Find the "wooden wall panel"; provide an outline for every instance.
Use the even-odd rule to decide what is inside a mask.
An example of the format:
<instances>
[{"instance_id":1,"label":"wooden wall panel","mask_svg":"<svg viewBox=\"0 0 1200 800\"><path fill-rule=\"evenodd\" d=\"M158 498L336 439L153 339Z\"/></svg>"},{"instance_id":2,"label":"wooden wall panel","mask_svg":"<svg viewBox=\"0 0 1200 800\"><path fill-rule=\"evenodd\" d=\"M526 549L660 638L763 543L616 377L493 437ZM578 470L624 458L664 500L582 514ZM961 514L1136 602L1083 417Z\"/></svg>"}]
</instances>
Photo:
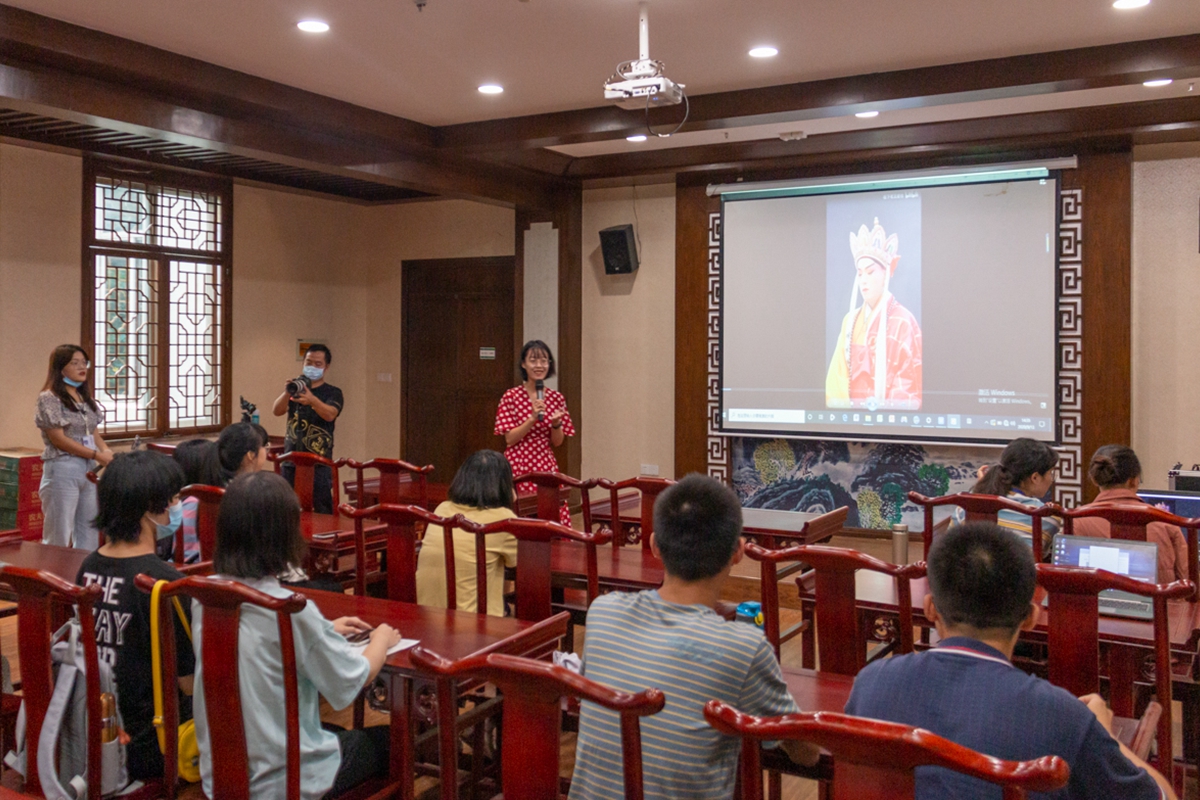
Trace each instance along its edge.
<instances>
[{"instance_id":1,"label":"wooden wall panel","mask_svg":"<svg viewBox=\"0 0 1200 800\"><path fill-rule=\"evenodd\" d=\"M1085 470L1095 449L1105 444L1129 444L1131 431L1131 238L1132 208L1131 185L1132 158L1129 150L1119 152L1080 155L1078 169L1064 172L1063 187L1083 189L1083 385L1083 433L1082 464ZM1096 495L1096 488L1084 478L1084 499L1089 502Z\"/></svg>"},{"instance_id":2,"label":"wooden wall panel","mask_svg":"<svg viewBox=\"0 0 1200 800\"><path fill-rule=\"evenodd\" d=\"M707 410L706 405L707 370L706 345L708 218L711 209L719 209L719 203L706 195L706 182L686 182L681 179L676 186L676 266L675 331L676 353L675 386L675 476L680 477L690 472L704 472L707 460L706 445Z\"/></svg>"},{"instance_id":3,"label":"wooden wall panel","mask_svg":"<svg viewBox=\"0 0 1200 800\"><path fill-rule=\"evenodd\" d=\"M582 299L583 273L582 212L582 188L577 187L560 191L553 212L554 225L559 230L559 338L557 360L557 371L560 391L564 394L576 429L575 437L566 439L559 459L560 469L571 476L580 477L582 429L584 422L581 412L582 384Z\"/></svg>"}]
</instances>

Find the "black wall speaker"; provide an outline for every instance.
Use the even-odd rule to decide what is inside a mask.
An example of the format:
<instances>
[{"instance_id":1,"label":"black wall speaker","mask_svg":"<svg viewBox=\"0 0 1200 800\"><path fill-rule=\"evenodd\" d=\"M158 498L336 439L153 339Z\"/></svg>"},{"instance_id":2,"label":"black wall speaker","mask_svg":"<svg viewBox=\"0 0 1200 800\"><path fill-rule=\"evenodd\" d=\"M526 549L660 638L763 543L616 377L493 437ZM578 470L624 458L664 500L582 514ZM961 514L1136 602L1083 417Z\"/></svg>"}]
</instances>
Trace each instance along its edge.
<instances>
[{"instance_id":1,"label":"black wall speaker","mask_svg":"<svg viewBox=\"0 0 1200 800\"><path fill-rule=\"evenodd\" d=\"M599 233L606 274L628 274L637 270L639 265L633 225L625 224L602 229Z\"/></svg>"}]
</instances>

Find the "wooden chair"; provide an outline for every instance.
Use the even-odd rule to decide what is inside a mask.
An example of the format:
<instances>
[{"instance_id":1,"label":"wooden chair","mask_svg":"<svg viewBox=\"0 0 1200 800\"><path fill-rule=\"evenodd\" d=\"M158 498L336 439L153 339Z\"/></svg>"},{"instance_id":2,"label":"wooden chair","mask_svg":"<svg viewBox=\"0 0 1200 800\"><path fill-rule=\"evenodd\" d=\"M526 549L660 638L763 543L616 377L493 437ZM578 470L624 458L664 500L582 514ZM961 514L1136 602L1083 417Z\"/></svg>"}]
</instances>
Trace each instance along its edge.
<instances>
[{"instance_id":1,"label":"wooden chair","mask_svg":"<svg viewBox=\"0 0 1200 800\"><path fill-rule=\"evenodd\" d=\"M559 761L562 726L562 697L587 700L620 714L625 797L631 800L641 800L643 792L640 726L639 718L657 713L665 706L665 696L655 688L632 694L615 691L565 669L545 662L498 654L474 656L457 662L451 662L417 645L409 656L415 668L437 677L462 679L470 677L485 680L498 686L503 691L502 754L502 795L507 800L543 800L560 797Z\"/></svg>"},{"instance_id":2,"label":"wooden chair","mask_svg":"<svg viewBox=\"0 0 1200 800\"><path fill-rule=\"evenodd\" d=\"M360 509L372 504L395 505L403 503L401 484L411 483L415 490L414 504L429 508L428 476L434 469L433 464L419 467L402 460L376 458L363 463L350 459L345 459L343 464L356 472L356 495L354 500L356 507ZM375 503L367 503L365 473L368 469L378 471L378 489ZM408 480L402 480L406 475Z\"/></svg>"},{"instance_id":3,"label":"wooden chair","mask_svg":"<svg viewBox=\"0 0 1200 800\"><path fill-rule=\"evenodd\" d=\"M4 565L0 570L0 582L11 586L18 596L18 655L22 676L22 694L25 705L26 741L30 743L23 786L14 785L21 781L17 772L8 769L4 778L6 786L39 797L43 791L36 757L37 745L54 688L51 660L51 637L70 614L72 605L78 612L84 654L87 715L87 800L97 800L101 797L102 719L98 658L94 622L94 605L103 593L101 586L78 587L50 573ZM161 796L165 784L151 780L140 789L123 796L136 800Z\"/></svg>"},{"instance_id":4,"label":"wooden chair","mask_svg":"<svg viewBox=\"0 0 1200 800\"><path fill-rule=\"evenodd\" d=\"M915 768L925 766L942 767L1001 786L1005 800L1025 798L1028 792L1050 792L1066 785L1070 775L1067 763L1056 755L1023 762L1003 761L974 751L919 728L827 712L793 714L768 718L746 715L728 705L714 700L705 705L704 714L709 723L720 732L754 742L781 740L808 741L829 751L833 757L832 800L895 800L915 797ZM743 745L739 769L743 800L762 800L761 747Z\"/></svg>"},{"instance_id":5,"label":"wooden chair","mask_svg":"<svg viewBox=\"0 0 1200 800\"><path fill-rule=\"evenodd\" d=\"M316 465L323 465L331 469L332 493L332 508L337 509L340 503L338 468L345 462L327 459L310 453L300 452L290 452L280 455L268 453L268 459L274 463L276 472L281 474L283 464L290 463L295 466L294 487L303 511L312 512Z\"/></svg>"},{"instance_id":6,"label":"wooden chair","mask_svg":"<svg viewBox=\"0 0 1200 800\"><path fill-rule=\"evenodd\" d=\"M216 526L219 507L225 491L223 488L201 484L192 484L181 489L180 496L184 498L193 497L198 501L196 524L196 529L199 545L201 562L210 561L214 558L216 543ZM181 526L175 537L174 559L177 565L184 564L183 535Z\"/></svg>"},{"instance_id":7,"label":"wooden chair","mask_svg":"<svg viewBox=\"0 0 1200 800\"><path fill-rule=\"evenodd\" d=\"M169 455L173 455L176 445L172 443L146 442L144 444L145 449Z\"/></svg>"},{"instance_id":8,"label":"wooden chair","mask_svg":"<svg viewBox=\"0 0 1200 800\"><path fill-rule=\"evenodd\" d=\"M416 603L416 572L419 535L416 528L420 524L437 526L452 521L434 514L422 506L408 505L376 504L362 509L344 504L337 509L339 513L354 520L355 532L355 594L365 596L368 582L366 536L364 530L364 519L374 519L386 525L387 599Z\"/></svg>"},{"instance_id":9,"label":"wooden chair","mask_svg":"<svg viewBox=\"0 0 1200 800\"><path fill-rule=\"evenodd\" d=\"M856 571L864 569L893 576L896 586L898 625L894 641L878 653L876 658L888 653L908 653L913 651L913 618L910 580L925 576L925 564L894 565L855 550L824 545L808 545L771 551L751 544L746 547L747 555L763 564L764 630L768 608L774 604L773 627L778 630L778 602L777 593L771 603L766 597L778 580L770 575L779 563L804 562L813 568L797 578L805 618L800 631L803 635L802 666L807 669L815 668L815 651L819 648L822 671L851 676L856 675L867 662L866 632L862 626L856 603ZM796 633L772 634L782 641ZM815 606L816 638L811 630Z\"/></svg>"},{"instance_id":10,"label":"wooden chair","mask_svg":"<svg viewBox=\"0 0 1200 800\"><path fill-rule=\"evenodd\" d=\"M650 552L650 536L653 532L653 508L658 495L676 482L669 479L638 476L617 482L596 478L596 485L609 490L610 498L611 527L614 547L620 547L627 543L632 544L640 539L644 551ZM640 495L640 532L636 537L627 532L620 513L620 491L629 488L635 489Z\"/></svg>"},{"instance_id":11,"label":"wooden chair","mask_svg":"<svg viewBox=\"0 0 1200 800\"><path fill-rule=\"evenodd\" d=\"M927 560L932 543L935 527L933 522L934 508L941 506L957 506L966 512L966 521L982 520L996 522L998 513L1003 509L1031 517L1032 544L1035 560L1042 561L1043 543L1042 519L1052 516L1061 516L1062 508L1054 504L1048 504L1035 509L1007 498L981 494L963 493L930 498L916 492L909 492L907 496L910 501L924 508L924 527L923 532L924 556Z\"/></svg>"},{"instance_id":12,"label":"wooden chair","mask_svg":"<svg viewBox=\"0 0 1200 800\"><path fill-rule=\"evenodd\" d=\"M169 604L171 597L186 596L202 604L204 629L198 663L202 663L206 711L210 733L213 797L232 800L250 800L248 757L240 694L239 663L239 624L242 605L249 604L275 613L278 625L283 672L286 798L296 800L300 797L300 752L298 683L292 621L292 615L304 608L308 600L300 593L278 599L237 582L191 576L168 583L160 592L160 634L162 645L162 686L176 686L174 623ZM369 797L376 792L385 797L400 791L400 783L384 787L384 782L376 779L343 795L346 799ZM164 724L169 732L178 729L177 693L164 692ZM163 757L169 774L174 772L177 761L175 736L166 736L167 750ZM155 580L142 574L135 580L139 589L150 592Z\"/></svg>"},{"instance_id":13,"label":"wooden chair","mask_svg":"<svg viewBox=\"0 0 1200 800\"><path fill-rule=\"evenodd\" d=\"M1187 542L1188 560L1188 578L1195 586L1200 587L1200 552L1198 548L1198 532L1200 520L1184 518L1147 504L1127 503L1096 503L1073 509L1064 509L1059 514L1063 519L1063 534L1074 534L1074 520L1085 518L1100 518L1109 523L1111 539L1146 542L1148 533L1147 528L1150 523L1159 522L1179 527L1183 532ZM1194 594L1190 601L1195 602L1198 596Z\"/></svg>"},{"instance_id":14,"label":"wooden chair","mask_svg":"<svg viewBox=\"0 0 1200 800\"><path fill-rule=\"evenodd\" d=\"M529 621L539 621L552 616L551 598L550 542L555 539L578 541L586 546L588 597L590 603L599 593L598 568L596 545L608 542L611 536L607 532L583 533L554 522L524 518L501 520L485 525L474 522L461 515L446 519L415 505L377 505L360 510L344 504L338 511L356 521L356 593L359 589L366 553L362 518L379 519L387 525L388 598L394 600L416 603L417 523L426 525L425 535L439 535L431 531L440 527L444 543L447 608L457 608L457 585L452 532L457 529L475 536L477 612L488 613L486 547L486 536L508 533L518 539L518 567L516 572L517 618Z\"/></svg>"},{"instance_id":15,"label":"wooden chair","mask_svg":"<svg viewBox=\"0 0 1200 800\"><path fill-rule=\"evenodd\" d=\"M751 531L745 534L750 540L755 540L763 546L772 549L802 545L824 544L844 530L850 507L842 507L822 514L804 523L801 530L795 533L775 533L767 534Z\"/></svg>"},{"instance_id":16,"label":"wooden chair","mask_svg":"<svg viewBox=\"0 0 1200 800\"><path fill-rule=\"evenodd\" d=\"M486 587L483 560L485 552L484 536L502 533L512 534L518 541L516 579L516 618L528 621L540 621L553 615L551 592L551 542L555 539L582 543L585 547L587 598L589 606L599 594L597 546L611 541L611 534L606 531L581 532L552 521L517 517L480 525L457 514L450 528L443 526L445 550L448 554L453 552L451 533L454 527L476 535L477 586ZM454 559L446 558L446 576L449 595L455 584ZM477 593L483 613L486 592L481 590ZM454 607L453 601L448 598L449 607Z\"/></svg>"},{"instance_id":17,"label":"wooden chair","mask_svg":"<svg viewBox=\"0 0 1200 800\"><path fill-rule=\"evenodd\" d=\"M1192 597L1195 587L1189 580L1165 584L1153 584L1102 570L1037 564L1038 583L1047 590L1049 598L1047 610L1047 639L1049 681L1079 696L1100 691L1100 666L1098 593L1109 588L1153 598L1155 685L1158 713L1149 708L1133 737L1132 749L1144 756L1149 747L1149 733L1157 722L1157 767L1164 776L1172 776L1173 763L1172 720L1172 681L1168 600ZM1110 646L1109 670L1110 702L1116 716L1131 717L1135 714L1132 693L1134 681L1141 672L1137 649Z\"/></svg>"},{"instance_id":18,"label":"wooden chair","mask_svg":"<svg viewBox=\"0 0 1200 800\"><path fill-rule=\"evenodd\" d=\"M537 487L537 499L536 518L553 522L560 522L560 508L564 498L564 490L579 489L581 497L581 510L584 522L583 531L592 531L591 508L589 490L598 485L598 481L594 479L582 481L558 472L531 472L514 477L514 485L522 483L534 483ZM515 513L521 514L520 508L514 508Z\"/></svg>"}]
</instances>

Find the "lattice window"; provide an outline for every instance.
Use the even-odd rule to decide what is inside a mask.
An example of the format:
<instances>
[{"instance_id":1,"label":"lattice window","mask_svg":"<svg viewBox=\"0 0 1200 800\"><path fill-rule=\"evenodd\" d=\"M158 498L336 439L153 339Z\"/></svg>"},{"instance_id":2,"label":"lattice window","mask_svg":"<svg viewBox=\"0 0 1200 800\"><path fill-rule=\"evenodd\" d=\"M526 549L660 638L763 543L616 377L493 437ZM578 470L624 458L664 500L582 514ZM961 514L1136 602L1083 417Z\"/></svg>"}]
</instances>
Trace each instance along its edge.
<instances>
[{"instance_id":1,"label":"lattice window","mask_svg":"<svg viewBox=\"0 0 1200 800\"><path fill-rule=\"evenodd\" d=\"M95 371L93 382L98 400L106 409L105 434L156 435L214 430L229 422L229 246L227 231L230 197L228 185L177 175L139 171L135 179L101 162L89 161L86 201L90 201L84 238L88 245L85 267L94 296L85 308L85 333L89 333Z\"/></svg>"}]
</instances>

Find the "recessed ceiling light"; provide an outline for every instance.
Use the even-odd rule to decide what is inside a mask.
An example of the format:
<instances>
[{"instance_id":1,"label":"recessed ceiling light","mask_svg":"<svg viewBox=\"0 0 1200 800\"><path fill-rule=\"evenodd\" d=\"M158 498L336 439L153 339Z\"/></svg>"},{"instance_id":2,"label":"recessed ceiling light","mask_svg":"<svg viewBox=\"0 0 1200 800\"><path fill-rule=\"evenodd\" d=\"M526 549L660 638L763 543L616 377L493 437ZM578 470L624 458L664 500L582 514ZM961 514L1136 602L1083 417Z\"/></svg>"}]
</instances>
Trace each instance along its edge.
<instances>
[{"instance_id":1,"label":"recessed ceiling light","mask_svg":"<svg viewBox=\"0 0 1200 800\"><path fill-rule=\"evenodd\" d=\"M1115 9L1125 10L1138 8L1146 6L1150 3L1150 0L1115 0L1112 5Z\"/></svg>"},{"instance_id":2,"label":"recessed ceiling light","mask_svg":"<svg viewBox=\"0 0 1200 800\"><path fill-rule=\"evenodd\" d=\"M312 33L323 33L328 31L330 27L327 23L319 20L310 20L302 20L296 25L301 31Z\"/></svg>"},{"instance_id":3,"label":"recessed ceiling light","mask_svg":"<svg viewBox=\"0 0 1200 800\"><path fill-rule=\"evenodd\" d=\"M478 87L478 91L485 94L499 94L504 91L503 87L497 84L483 84Z\"/></svg>"},{"instance_id":4,"label":"recessed ceiling light","mask_svg":"<svg viewBox=\"0 0 1200 800\"><path fill-rule=\"evenodd\" d=\"M874 111L869 111L857 112L855 116L862 119L868 119L873 118L878 116L880 112L872 110Z\"/></svg>"},{"instance_id":5,"label":"recessed ceiling light","mask_svg":"<svg viewBox=\"0 0 1200 800\"><path fill-rule=\"evenodd\" d=\"M643 142L647 140L647 135L643 134L634 134L626 137L627 141L632 142Z\"/></svg>"},{"instance_id":6,"label":"recessed ceiling light","mask_svg":"<svg viewBox=\"0 0 1200 800\"><path fill-rule=\"evenodd\" d=\"M1145 81L1143 85L1150 88L1156 88L1166 86L1171 84L1174 80L1167 78L1156 79Z\"/></svg>"},{"instance_id":7,"label":"recessed ceiling light","mask_svg":"<svg viewBox=\"0 0 1200 800\"><path fill-rule=\"evenodd\" d=\"M756 58L768 58L776 56L778 52L777 48L770 46L758 46L749 50L749 56Z\"/></svg>"}]
</instances>

